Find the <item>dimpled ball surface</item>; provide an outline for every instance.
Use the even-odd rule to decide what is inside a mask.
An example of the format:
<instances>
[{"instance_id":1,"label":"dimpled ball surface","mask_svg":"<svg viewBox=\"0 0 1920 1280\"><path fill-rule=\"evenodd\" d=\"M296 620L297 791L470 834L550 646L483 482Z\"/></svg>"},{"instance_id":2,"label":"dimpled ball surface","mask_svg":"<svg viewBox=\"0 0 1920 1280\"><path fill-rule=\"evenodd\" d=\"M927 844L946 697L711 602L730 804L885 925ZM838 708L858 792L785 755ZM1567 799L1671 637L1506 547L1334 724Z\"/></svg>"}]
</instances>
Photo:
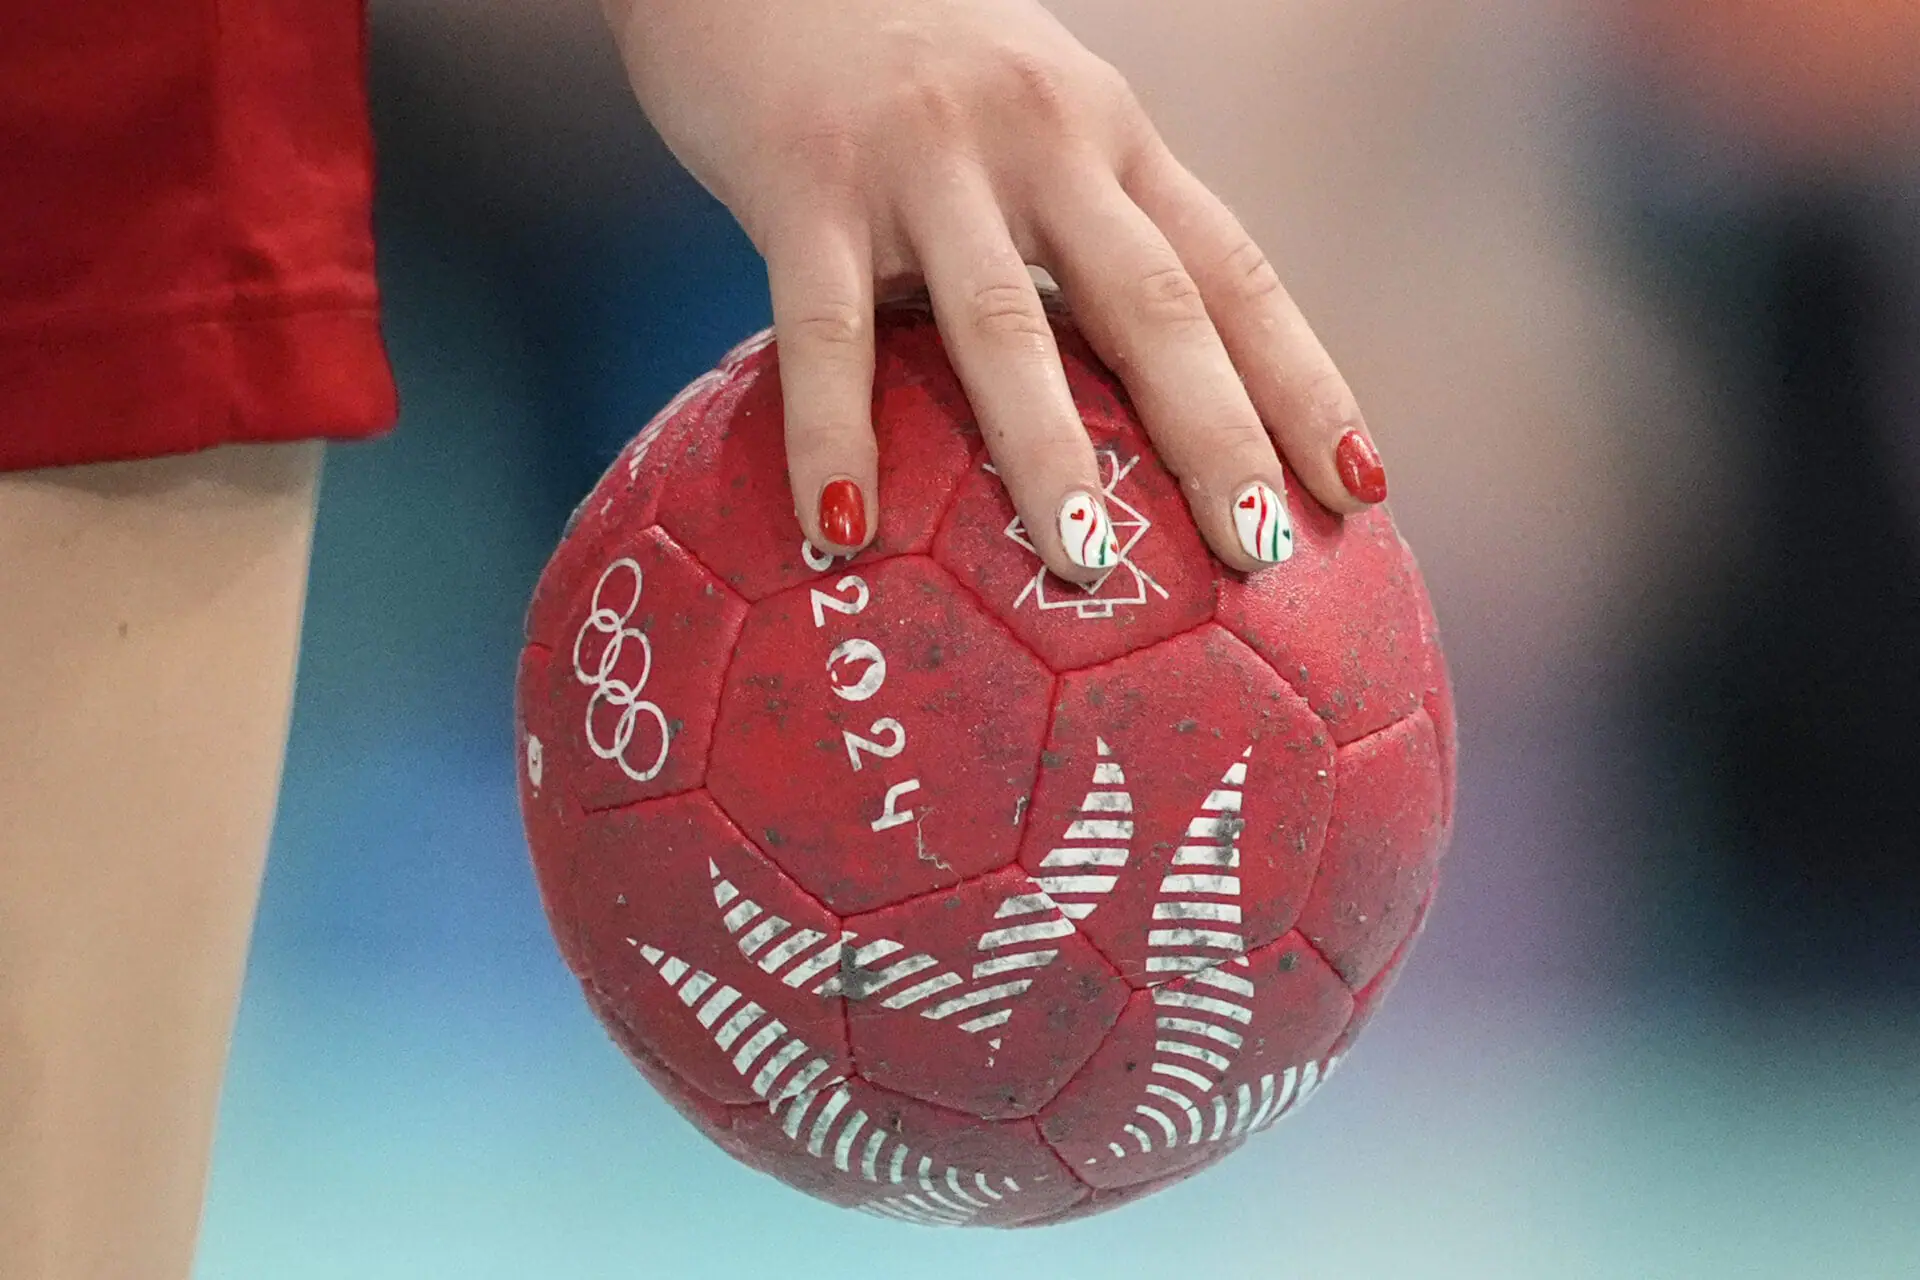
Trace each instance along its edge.
<instances>
[{"instance_id":1,"label":"dimpled ball surface","mask_svg":"<svg viewBox=\"0 0 1920 1280\"><path fill-rule=\"evenodd\" d=\"M1451 696L1424 585L1384 509L1338 520L1290 482L1291 559L1248 577L1212 559L1119 389L1063 317L1055 317L1068 379L1095 446L1124 559L1091 591L1046 576L990 463L965 398L925 311L897 306L880 314L874 406L885 508L875 545L849 562L805 546L786 482L776 347L756 338L691 386L631 443L580 508L535 590L518 677L519 788L533 859L554 934L589 1001L631 1060L686 1118L745 1163L835 1204L922 1225L1034 1226L1103 1211L1206 1169L1299 1108L1331 1075L1398 972L1425 915L1450 824L1454 741Z\"/></svg>"}]
</instances>

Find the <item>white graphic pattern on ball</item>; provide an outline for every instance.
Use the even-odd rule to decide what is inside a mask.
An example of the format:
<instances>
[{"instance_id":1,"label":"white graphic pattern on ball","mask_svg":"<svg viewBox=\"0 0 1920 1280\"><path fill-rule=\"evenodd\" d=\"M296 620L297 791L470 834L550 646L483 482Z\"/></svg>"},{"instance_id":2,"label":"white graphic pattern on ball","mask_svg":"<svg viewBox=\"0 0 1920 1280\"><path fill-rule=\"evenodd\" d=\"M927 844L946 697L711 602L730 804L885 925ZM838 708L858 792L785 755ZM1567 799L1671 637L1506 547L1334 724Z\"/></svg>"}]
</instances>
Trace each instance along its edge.
<instances>
[{"instance_id":1,"label":"white graphic pattern on ball","mask_svg":"<svg viewBox=\"0 0 1920 1280\"><path fill-rule=\"evenodd\" d=\"M1253 748L1249 745L1199 804L1161 882L1148 935L1156 1035L1144 1095L1105 1147L1115 1160L1240 1139L1264 1131L1299 1109L1340 1064L1340 1056L1296 1064L1229 1087L1227 1083L1250 1034L1258 985L1250 976L1240 907L1242 806ZM1112 875L1039 876L1002 901L977 945L981 953L1012 947L974 966L972 982L925 952L913 952L897 940L800 928L743 894L710 859L714 906L742 956L792 988L828 998L842 997L848 974L861 974L861 999L876 999L889 1010L917 1009L921 1017L942 1022L963 1011L979 1016L947 1024L972 1034L1005 1028L1036 977L1061 954L1045 943L1076 934L1126 871L1135 837L1134 806L1122 766L1103 739L1097 739L1093 787L1041 869L1096 867ZM932 1225L962 1225L978 1210L900 1201L862 1205L863 1210ZM829 1067L816 1059L774 1098L820 1095L835 1085L813 1086ZM772 1059L755 1086L762 1096L809 1050L790 1048ZM648 946L646 957L660 968L662 952ZM1055 901L1052 892L1074 895L1066 905ZM742 1026L719 1045L729 1051ZM1082 1162L1091 1167L1107 1157L1095 1154ZM1009 969L1029 974L1005 982ZM700 992L716 979L702 974ZM767 1012L751 1003L754 1018Z\"/></svg>"},{"instance_id":2,"label":"white graphic pattern on ball","mask_svg":"<svg viewBox=\"0 0 1920 1280\"><path fill-rule=\"evenodd\" d=\"M651 642L641 630L627 625L640 604L644 580L642 570L630 557L611 562L596 584L590 612L577 635L573 648L573 666L579 682L593 689L584 716L585 740L596 757L616 763L629 778L644 783L656 778L667 762L671 737L666 717L658 704L640 697L650 677L653 661ZM660 728L659 752L648 768L636 769L627 756L640 715L650 715ZM633 575L632 597L623 610L612 609L603 600L610 580L621 570ZM644 664L638 679L630 682L613 677L629 641L639 644ZM595 711L602 704L621 709L611 744L600 742L595 726ZM590 633L609 637L596 666L590 671L582 659L582 649Z\"/></svg>"}]
</instances>

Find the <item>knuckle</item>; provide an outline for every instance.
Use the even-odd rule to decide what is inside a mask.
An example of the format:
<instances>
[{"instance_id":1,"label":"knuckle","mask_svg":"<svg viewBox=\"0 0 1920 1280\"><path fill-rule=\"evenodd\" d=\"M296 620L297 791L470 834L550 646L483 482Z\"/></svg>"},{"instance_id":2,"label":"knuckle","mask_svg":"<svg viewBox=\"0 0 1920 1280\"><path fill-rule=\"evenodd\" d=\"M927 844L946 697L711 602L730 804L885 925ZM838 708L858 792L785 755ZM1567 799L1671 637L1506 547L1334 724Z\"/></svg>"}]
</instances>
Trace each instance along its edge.
<instances>
[{"instance_id":1,"label":"knuckle","mask_svg":"<svg viewBox=\"0 0 1920 1280\"><path fill-rule=\"evenodd\" d=\"M1243 237L1225 256L1222 262L1222 273L1236 295L1244 302L1261 302L1276 297L1282 292L1282 283L1277 271L1267 256L1251 238Z\"/></svg>"},{"instance_id":2,"label":"knuckle","mask_svg":"<svg viewBox=\"0 0 1920 1280\"><path fill-rule=\"evenodd\" d=\"M1028 119L1045 124L1062 124L1074 117L1077 97L1074 77L1058 63L1029 51L1021 50L1006 55L1003 71L1013 105Z\"/></svg>"},{"instance_id":3,"label":"knuckle","mask_svg":"<svg viewBox=\"0 0 1920 1280\"><path fill-rule=\"evenodd\" d=\"M1272 455L1272 444L1264 426L1260 422L1241 419L1230 419L1212 428L1215 437L1208 451L1209 455L1223 455L1241 459L1250 454Z\"/></svg>"},{"instance_id":4,"label":"knuckle","mask_svg":"<svg viewBox=\"0 0 1920 1280\"><path fill-rule=\"evenodd\" d=\"M867 147L861 130L850 120L827 119L793 134L788 138L784 147L785 158L809 179L821 185L838 188L855 187L865 166Z\"/></svg>"},{"instance_id":5,"label":"knuckle","mask_svg":"<svg viewBox=\"0 0 1920 1280\"><path fill-rule=\"evenodd\" d=\"M1121 71L1104 59L1092 58L1086 74L1088 90L1093 99L1104 107L1114 119L1127 126L1144 126L1147 116L1131 83Z\"/></svg>"},{"instance_id":6,"label":"knuckle","mask_svg":"<svg viewBox=\"0 0 1920 1280\"><path fill-rule=\"evenodd\" d=\"M783 335L791 342L814 351L850 355L862 350L868 338L871 324L863 309L847 300L818 301L788 320Z\"/></svg>"},{"instance_id":7,"label":"knuckle","mask_svg":"<svg viewBox=\"0 0 1920 1280\"><path fill-rule=\"evenodd\" d=\"M968 112L966 97L960 88L944 76L913 77L896 91L890 113L895 119L911 122L923 136L946 138L959 136L965 130Z\"/></svg>"},{"instance_id":8,"label":"knuckle","mask_svg":"<svg viewBox=\"0 0 1920 1280\"><path fill-rule=\"evenodd\" d=\"M1130 306L1137 318L1148 325L1161 328L1186 329L1208 325L1209 319L1201 292L1189 272L1176 261L1156 264L1134 277L1130 290Z\"/></svg>"},{"instance_id":9,"label":"knuckle","mask_svg":"<svg viewBox=\"0 0 1920 1280\"><path fill-rule=\"evenodd\" d=\"M981 337L1006 342L1037 346L1051 340L1051 327L1030 283L1006 281L983 285L973 290L966 301L966 322L970 330Z\"/></svg>"}]
</instances>

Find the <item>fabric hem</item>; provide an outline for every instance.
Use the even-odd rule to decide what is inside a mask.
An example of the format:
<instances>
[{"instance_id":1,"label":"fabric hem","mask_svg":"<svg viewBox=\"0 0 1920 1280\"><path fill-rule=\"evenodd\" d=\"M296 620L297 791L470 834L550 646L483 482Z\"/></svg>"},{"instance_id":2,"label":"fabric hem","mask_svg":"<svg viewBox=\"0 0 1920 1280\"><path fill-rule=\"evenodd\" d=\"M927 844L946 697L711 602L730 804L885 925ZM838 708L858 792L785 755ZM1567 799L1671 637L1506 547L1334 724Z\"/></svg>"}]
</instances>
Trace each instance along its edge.
<instances>
[{"instance_id":1,"label":"fabric hem","mask_svg":"<svg viewBox=\"0 0 1920 1280\"><path fill-rule=\"evenodd\" d=\"M0 337L0 472L180 455L228 444L363 439L390 431L397 413L397 398L375 304L359 306L178 320L172 325Z\"/></svg>"}]
</instances>

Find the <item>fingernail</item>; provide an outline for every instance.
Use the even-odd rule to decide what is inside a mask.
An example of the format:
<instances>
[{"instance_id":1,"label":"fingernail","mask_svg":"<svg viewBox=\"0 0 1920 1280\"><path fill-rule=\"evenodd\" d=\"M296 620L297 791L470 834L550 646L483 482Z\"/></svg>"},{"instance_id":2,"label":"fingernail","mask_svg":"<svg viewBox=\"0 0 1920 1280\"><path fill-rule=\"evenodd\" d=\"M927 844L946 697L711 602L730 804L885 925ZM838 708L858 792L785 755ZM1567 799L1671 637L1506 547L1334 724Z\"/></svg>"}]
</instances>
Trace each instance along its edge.
<instances>
[{"instance_id":1,"label":"fingernail","mask_svg":"<svg viewBox=\"0 0 1920 1280\"><path fill-rule=\"evenodd\" d=\"M850 479L840 478L828 482L821 492L818 511L820 527L824 536L838 546L852 548L860 546L865 541L867 529L863 495L858 485Z\"/></svg>"},{"instance_id":2,"label":"fingernail","mask_svg":"<svg viewBox=\"0 0 1920 1280\"><path fill-rule=\"evenodd\" d=\"M1236 530L1243 550L1252 558L1271 564L1280 563L1290 558L1294 551L1293 532L1285 501L1266 482L1254 481L1243 488L1234 503L1233 513Z\"/></svg>"},{"instance_id":3,"label":"fingernail","mask_svg":"<svg viewBox=\"0 0 1920 1280\"><path fill-rule=\"evenodd\" d=\"M1387 495L1387 483L1384 469L1374 445L1359 430L1350 430L1340 439L1336 452L1337 468L1346 490L1357 500L1372 505L1384 501Z\"/></svg>"},{"instance_id":4,"label":"fingernail","mask_svg":"<svg viewBox=\"0 0 1920 1280\"><path fill-rule=\"evenodd\" d=\"M1108 569L1117 563L1119 556L1117 543L1107 516L1102 507L1087 493L1077 491L1068 495L1060 509L1059 524L1061 539L1069 559L1078 566L1091 569Z\"/></svg>"}]
</instances>

